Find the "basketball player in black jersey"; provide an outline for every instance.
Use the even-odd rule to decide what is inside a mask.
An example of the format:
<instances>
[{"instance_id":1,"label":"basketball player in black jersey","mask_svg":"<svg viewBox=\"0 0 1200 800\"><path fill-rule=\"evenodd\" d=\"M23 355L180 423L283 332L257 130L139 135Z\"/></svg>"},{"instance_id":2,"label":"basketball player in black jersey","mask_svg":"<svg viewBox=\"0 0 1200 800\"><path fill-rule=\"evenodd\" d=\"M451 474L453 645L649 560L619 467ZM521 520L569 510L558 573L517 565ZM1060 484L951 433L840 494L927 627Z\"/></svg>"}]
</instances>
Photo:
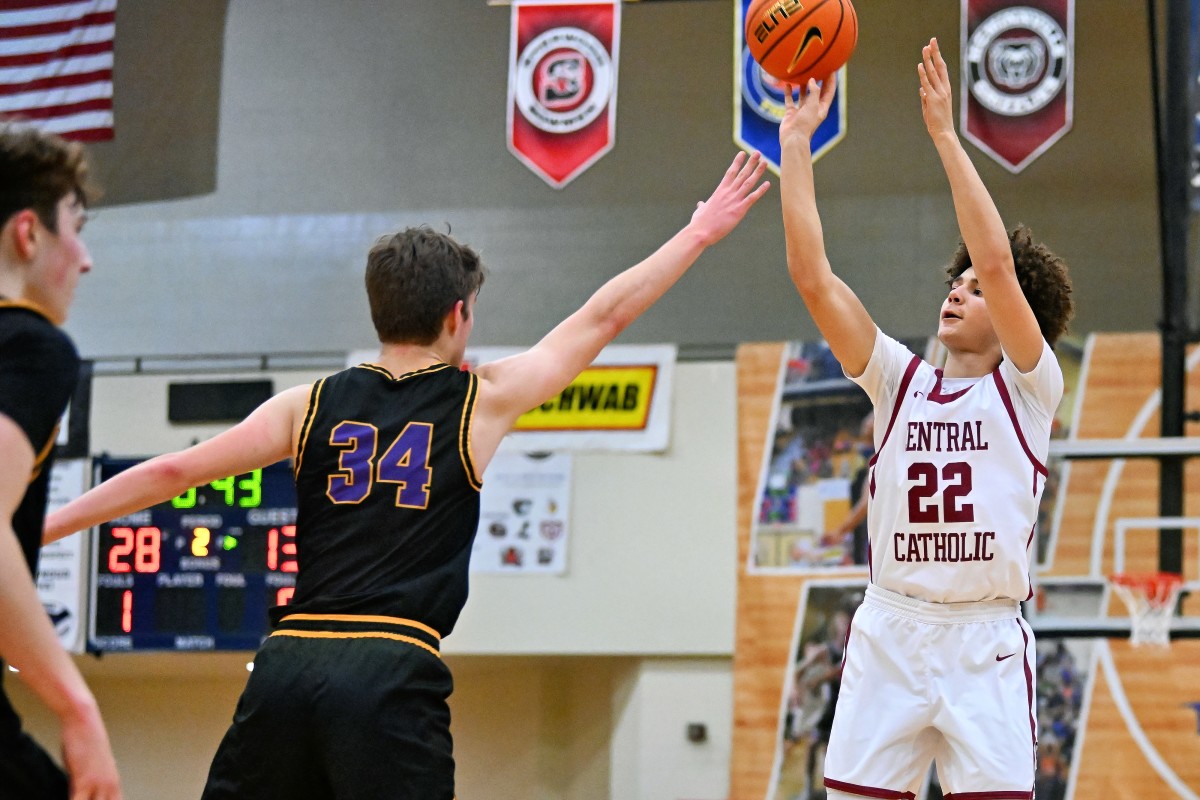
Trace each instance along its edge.
<instances>
[{"instance_id":1,"label":"basketball player in black jersey","mask_svg":"<svg viewBox=\"0 0 1200 800\"><path fill-rule=\"evenodd\" d=\"M473 250L426 228L410 229L380 240L369 253L366 280L372 318L383 347L378 360L278 394L233 429L185 451L152 459L109 480L48 518L47 540L168 500L193 486L293 457L298 494L298 582L292 604L272 611L273 631L257 654L255 668L210 771L204 798L326 798L450 800L454 794L454 767L446 701L453 684L439 654L440 639L451 631L466 600L469 556L478 521L481 477L502 439L521 414L560 393L619 333L667 291L709 246L729 233L767 189L761 156L738 154L709 200L699 204L688 225L645 260L608 281L586 304L526 352L465 372L460 367L475 318L475 300L484 275Z\"/></svg>"},{"instance_id":2,"label":"basketball player in black jersey","mask_svg":"<svg viewBox=\"0 0 1200 800\"><path fill-rule=\"evenodd\" d=\"M56 430L77 381L78 357L71 341L58 326L65 320L79 276L91 268L90 256L79 235L85 219L87 165L81 148L26 126L0 123L0 660L0 679L7 661L60 721L66 774L21 728L21 721L0 688L0 797L28 800L107 800L121 796L114 760L96 701L59 642L34 586Z\"/></svg>"}]
</instances>

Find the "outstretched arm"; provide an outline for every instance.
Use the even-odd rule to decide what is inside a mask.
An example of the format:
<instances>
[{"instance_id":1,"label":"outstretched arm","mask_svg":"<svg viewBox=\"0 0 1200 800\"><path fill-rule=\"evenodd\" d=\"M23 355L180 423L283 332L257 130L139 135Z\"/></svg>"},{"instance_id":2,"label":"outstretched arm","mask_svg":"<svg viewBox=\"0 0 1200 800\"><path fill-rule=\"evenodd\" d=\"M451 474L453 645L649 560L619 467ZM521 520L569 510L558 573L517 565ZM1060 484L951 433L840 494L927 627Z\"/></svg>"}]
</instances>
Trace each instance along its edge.
<instances>
[{"instance_id":1,"label":"outstretched arm","mask_svg":"<svg viewBox=\"0 0 1200 800\"><path fill-rule=\"evenodd\" d=\"M961 236L969 254L993 324L1005 353L1020 372L1028 372L1036 366L1043 351L1043 339L1036 319L1021 290L1016 274L1007 231L992 198L961 143L954 127L952 93L947 67L935 37L922 50L922 61L918 66L922 112L928 129L949 180Z\"/></svg>"},{"instance_id":2,"label":"outstretched arm","mask_svg":"<svg viewBox=\"0 0 1200 800\"><path fill-rule=\"evenodd\" d=\"M815 81L800 89L799 101L793 99L791 86L786 95L786 111L780 126L781 159L780 182L788 267L790 275L814 321L845 371L852 376L862 375L874 347L876 330L874 322L854 292L833 273L824 248L822 228L816 202L810 138L828 113L836 88L836 77L831 76L819 90Z\"/></svg>"},{"instance_id":3,"label":"outstretched arm","mask_svg":"<svg viewBox=\"0 0 1200 800\"><path fill-rule=\"evenodd\" d=\"M230 475L245 472L277 462L292 455L297 422L306 407L310 386L298 386L280 393L264 403L239 424L213 438L182 451L162 455L141 463L100 484L47 517L43 542L49 543L72 533L163 502L190 488Z\"/></svg>"},{"instance_id":4,"label":"outstretched arm","mask_svg":"<svg viewBox=\"0 0 1200 800\"><path fill-rule=\"evenodd\" d=\"M97 703L74 664L60 644L38 595L11 522L12 516L23 497L34 462L33 449L22 430L8 416L0 415L0 451L6 455L0 461L0 620L0 657L19 670L21 678L61 722L64 763L70 776L74 798L93 800L119 800L121 793L116 766Z\"/></svg>"},{"instance_id":5,"label":"outstretched arm","mask_svg":"<svg viewBox=\"0 0 1200 800\"><path fill-rule=\"evenodd\" d=\"M562 391L616 336L659 299L688 270L706 248L722 239L741 221L750 207L769 189L769 182L758 183L766 167L761 155L738 153L713 194L696 208L689 223L648 258L609 280L580 308L526 352L481 366L476 371L481 381L472 437L475 462L482 470L503 437L520 415Z\"/></svg>"}]
</instances>

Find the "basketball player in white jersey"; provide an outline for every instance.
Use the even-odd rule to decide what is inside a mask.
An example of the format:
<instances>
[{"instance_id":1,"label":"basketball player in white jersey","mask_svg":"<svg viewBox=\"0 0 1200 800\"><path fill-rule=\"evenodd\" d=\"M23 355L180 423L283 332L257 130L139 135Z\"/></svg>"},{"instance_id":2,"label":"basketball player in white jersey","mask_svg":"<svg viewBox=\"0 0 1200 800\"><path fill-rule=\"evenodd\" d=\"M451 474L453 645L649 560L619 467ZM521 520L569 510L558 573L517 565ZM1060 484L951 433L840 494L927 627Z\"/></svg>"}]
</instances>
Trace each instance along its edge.
<instances>
[{"instance_id":1,"label":"basketball player in white jersey","mask_svg":"<svg viewBox=\"0 0 1200 800\"><path fill-rule=\"evenodd\" d=\"M1038 503L1044 484L1051 422L1063 392L1063 376L1050 346L1064 332L1073 308L1064 264L1020 227L1009 234L954 129L950 79L935 39L928 42L918 66L922 115L948 177L963 243L948 270L950 290L941 307L937 333L948 354L944 369L935 369L878 329L856 295L833 273L825 253L815 197L810 140L833 100L833 79L819 89L813 81L792 101L781 124L781 188L789 272L811 315L848 375L868 393L875 407L875 453L867 481L870 586L853 622L843 663L843 679L824 772L829 798L913 798L934 759L946 798L1004 800L1032 799L1036 752L1033 633L1020 617L1019 602L1030 597L1029 558Z\"/></svg>"}]
</instances>

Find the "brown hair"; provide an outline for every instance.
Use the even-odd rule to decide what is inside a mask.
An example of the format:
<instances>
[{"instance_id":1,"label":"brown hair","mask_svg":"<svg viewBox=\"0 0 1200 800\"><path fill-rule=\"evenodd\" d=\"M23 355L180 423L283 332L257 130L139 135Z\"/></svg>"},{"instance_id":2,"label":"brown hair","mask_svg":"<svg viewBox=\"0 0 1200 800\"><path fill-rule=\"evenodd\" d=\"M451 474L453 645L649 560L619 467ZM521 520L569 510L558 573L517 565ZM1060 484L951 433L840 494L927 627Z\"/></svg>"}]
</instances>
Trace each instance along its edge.
<instances>
[{"instance_id":1,"label":"brown hair","mask_svg":"<svg viewBox=\"0 0 1200 800\"><path fill-rule=\"evenodd\" d=\"M56 135L43 132L25 123L0 122L0 228L13 216L26 209L34 210L43 225L52 232L57 232L57 205L62 198L72 192L85 207L96 191L88 183L88 165L83 147L78 143L66 141Z\"/></svg>"},{"instance_id":2,"label":"brown hair","mask_svg":"<svg viewBox=\"0 0 1200 800\"><path fill-rule=\"evenodd\" d=\"M1010 246L1020 287L1036 318L1043 337L1052 347L1066 330L1074 312L1071 281L1064 261L1041 243L1033 241L1030 229L1022 223L1009 232ZM960 243L951 263L946 269L951 282L973 265L965 244Z\"/></svg>"},{"instance_id":3,"label":"brown hair","mask_svg":"<svg viewBox=\"0 0 1200 800\"><path fill-rule=\"evenodd\" d=\"M465 302L478 291L484 281L484 271L477 252L446 235L436 232L425 225L404 230L378 240L368 254L365 280L373 323L381 342L431 344L441 333L443 318L460 299Z\"/></svg>"}]
</instances>

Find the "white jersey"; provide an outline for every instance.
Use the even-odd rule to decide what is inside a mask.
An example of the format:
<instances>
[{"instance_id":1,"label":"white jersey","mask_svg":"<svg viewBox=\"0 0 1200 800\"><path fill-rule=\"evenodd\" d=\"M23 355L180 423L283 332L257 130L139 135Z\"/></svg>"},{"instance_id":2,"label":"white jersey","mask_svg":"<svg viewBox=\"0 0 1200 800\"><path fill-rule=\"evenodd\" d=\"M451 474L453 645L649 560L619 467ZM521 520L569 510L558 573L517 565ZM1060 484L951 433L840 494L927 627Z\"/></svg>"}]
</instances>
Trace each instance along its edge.
<instances>
[{"instance_id":1,"label":"white jersey","mask_svg":"<svg viewBox=\"0 0 1200 800\"><path fill-rule=\"evenodd\" d=\"M1029 563L1040 497L1044 487L1051 423L1064 389L1059 363L1046 343L1037 367L1023 375L1006 358L992 373L981 378L949 379L895 340L877 330L873 354L862 375L854 379L867 393L875 406L875 454L870 463L868 520L870 580L886 590L934 603L971 602L1003 598L1023 600L1030 596Z\"/></svg>"}]
</instances>

